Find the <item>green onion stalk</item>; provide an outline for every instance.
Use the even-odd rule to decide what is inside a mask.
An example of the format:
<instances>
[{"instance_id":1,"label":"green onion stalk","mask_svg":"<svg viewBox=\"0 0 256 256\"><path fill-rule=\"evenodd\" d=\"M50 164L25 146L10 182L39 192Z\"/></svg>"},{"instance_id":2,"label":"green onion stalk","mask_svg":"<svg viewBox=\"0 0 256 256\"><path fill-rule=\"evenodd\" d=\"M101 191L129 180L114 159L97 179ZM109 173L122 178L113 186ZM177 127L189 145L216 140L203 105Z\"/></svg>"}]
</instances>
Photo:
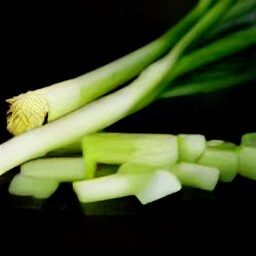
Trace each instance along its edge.
<instances>
[{"instance_id":1,"label":"green onion stalk","mask_svg":"<svg viewBox=\"0 0 256 256\"><path fill-rule=\"evenodd\" d=\"M47 118L48 123L92 101L135 77L141 72L150 64L165 54L196 22L209 7L212 1L206 0L201 0L182 20L172 27L164 34L155 40L141 48L97 69L75 78L64 81L42 88L24 93L7 100L10 105L7 115L7 128L10 133L17 135L36 127L43 125Z\"/></svg>"},{"instance_id":2,"label":"green onion stalk","mask_svg":"<svg viewBox=\"0 0 256 256\"><path fill-rule=\"evenodd\" d=\"M253 46L239 52L239 53L230 55L223 59L219 60L197 69L191 72L188 72L183 75L179 76L175 79L172 79L168 85L168 86L163 92L160 97L168 99L169 98L213 92L236 86L240 86L246 84L251 83L256 81L256 76L255 72L256 68L255 56L256 58L255 50L255 46ZM242 34L239 33L242 40ZM177 69L179 65L178 63Z\"/></svg>"},{"instance_id":3,"label":"green onion stalk","mask_svg":"<svg viewBox=\"0 0 256 256\"><path fill-rule=\"evenodd\" d=\"M43 125L43 123L52 121L84 105L122 85L139 75L144 69L168 52L175 44L197 21L211 6L213 1L199 1L197 5L180 21L172 27L164 34L150 43L139 49L97 69L75 78L32 91L27 92L6 100L10 105L7 115L7 128L10 133L17 135L36 127ZM246 16L249 11L256 7L256 0L240 0L232 6L229 9L223 16L220 23L216 25L212 32L202 35L210 40L224 31L231 29L236 24L236 20L240 17Z\"/></svg>"},{"instance_id":4,"label":"green onion stalk","mask_svg":"<svg viewBox=\"0 0 256 256\"><path fill-rule=\"evenodd\" d=\"M211 28L216 26L219 21L231 7L235 1L228 0L218 1L206 12L201 16L196 24L187 32L182 37L166 55L144 69L136 79L128 85L116 91L98 99L84 106L73 112L43 126L35 128L30 131L14 137L0 145L1 160L0 173L0 175L15 167L29 160L43 156L55 149L65 146L77 141L81 140L83 136L89 133L93 133L101 130L123 118L141 109L157 99L160 94L167 85L166 81L169 81L173 73L177 72L176 68L184 53L194 42L199 40L202 35ZM226 52L215 46L213 48L217 53L208 52L205 58L194 59L185 65L185 62L180 62L180 68L191 70L193 65L197 67L211 61L215 61L238 50L231 47L225 48ZM255 28L251 28L248 32L250 36L255 35ZM255 39L246 40L242 39L245 41L250 41L247 46L255 43ZM241 49L238 42L236 48ZM210 45L205 47L212 47Z\"/></svg>"}]
</instances>

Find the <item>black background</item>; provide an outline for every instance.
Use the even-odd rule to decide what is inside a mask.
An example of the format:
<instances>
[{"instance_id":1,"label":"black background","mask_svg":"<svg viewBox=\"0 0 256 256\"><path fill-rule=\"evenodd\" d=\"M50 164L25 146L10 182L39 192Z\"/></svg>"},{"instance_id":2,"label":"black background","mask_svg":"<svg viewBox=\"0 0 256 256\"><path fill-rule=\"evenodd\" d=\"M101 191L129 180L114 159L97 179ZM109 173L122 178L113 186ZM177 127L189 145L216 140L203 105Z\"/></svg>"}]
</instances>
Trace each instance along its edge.
<instances>
[{"instance_id":1,"label":"black background","mask_svg":"<svg viewBox=\"0 0 256 256\"><path fill-rule=\"evenodd\" d=\"M181 243L179 250L183 251L188 243L192 241L191 252L200 252L203 243L214 248L222 245L230 249L242 244L248 249L255 237L255 182L238 176L233 182L226 184L220 183L212 193L185 188L180 192L145 206L140 205L135 198L128 198L95 204L81 208L69 185L64 183L53 197L46 201L11 197L7 192L8 184L12 176L18 170L13 170L0 178L0 204L3 238L27 250L58 249L82 249L85 253L92 249L113 250L122 248L125 252L150 248L166 248L170 250ZM6 99L20 93L39 88L80 75L124 55L153 40L187 13L197 1L139 0L121 0L67 1L54 0L50 1L9 1L1 7L2 17L2 56L0 106L1 143L11 137L5 128L5 113L7 109ZM239 143L243 133L256 131L255 118L255 85L247 84L241 87L210 94L159 101L108 128L111 131L167 133L177 134L182 133L203 133L207 139L221 139Z\"/></svg>"}]
</instances>

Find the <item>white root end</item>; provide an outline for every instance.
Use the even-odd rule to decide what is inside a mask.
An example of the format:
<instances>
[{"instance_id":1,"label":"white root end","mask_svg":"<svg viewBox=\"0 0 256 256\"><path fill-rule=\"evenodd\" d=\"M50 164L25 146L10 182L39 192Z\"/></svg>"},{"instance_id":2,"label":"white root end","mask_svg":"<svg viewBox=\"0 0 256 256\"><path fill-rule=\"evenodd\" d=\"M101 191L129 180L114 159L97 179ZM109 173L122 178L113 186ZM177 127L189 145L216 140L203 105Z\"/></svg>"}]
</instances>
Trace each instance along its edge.
<instances>
[{"instance_id":1,"label":"white root end","mask_svg":"<svg viewBox=\"0 0 256 256\"><path fill-rule=\"evenodd\" d=\"M49 109L47 101L38 93L33 91L29 91L27 92L6 100L6 102L10 104L9 108L7 112L7 129L10 133L14 135L18 135L39 126L43 125L44 121L47 116Z\"/></svg>"}]
</instances>

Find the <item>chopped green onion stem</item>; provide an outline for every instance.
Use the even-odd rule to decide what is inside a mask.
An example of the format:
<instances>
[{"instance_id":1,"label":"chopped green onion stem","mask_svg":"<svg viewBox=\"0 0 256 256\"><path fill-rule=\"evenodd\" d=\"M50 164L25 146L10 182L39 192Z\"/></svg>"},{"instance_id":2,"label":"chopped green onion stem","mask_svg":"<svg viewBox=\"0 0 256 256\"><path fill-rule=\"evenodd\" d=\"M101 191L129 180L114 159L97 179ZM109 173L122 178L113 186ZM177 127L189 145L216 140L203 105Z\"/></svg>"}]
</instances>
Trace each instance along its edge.
<instances>
[{"instance_id":1,"label":"chopped green onion stem","mask_svg":"<svg viewBox=\"0 0 256 256\"><path fill-rule=\"evenodd\" d=\"M137 134L115 133L97 133L84 136L82 144L85 144L79 157L55 157L32 160L21 165L21 171L12 181L9 188L11 194L22 196L26 195L38 198L47 198L56 191L56 186L61 182L72 182L74 190L82 203L98 201L134 195L144 204L154 201L178 191L184 186L211 191L216 187L218 181L231 182L237 174L250 178L255 179L256 171L255 152L256 148L255 139L255 133L244 134L241 139L241 146L233 143L220 140L212 140L206 141L204 135L194 134L180 134L176 136L165 134ZM91 161L99 167L93 177L87 174ZM94 152L92 157L87 158L88 149ZM190 153L193 157L187 157ZM111 154L114 158L108 158ZM111 169L114 163L115 168Z\"/></svg>"}]
</instances>

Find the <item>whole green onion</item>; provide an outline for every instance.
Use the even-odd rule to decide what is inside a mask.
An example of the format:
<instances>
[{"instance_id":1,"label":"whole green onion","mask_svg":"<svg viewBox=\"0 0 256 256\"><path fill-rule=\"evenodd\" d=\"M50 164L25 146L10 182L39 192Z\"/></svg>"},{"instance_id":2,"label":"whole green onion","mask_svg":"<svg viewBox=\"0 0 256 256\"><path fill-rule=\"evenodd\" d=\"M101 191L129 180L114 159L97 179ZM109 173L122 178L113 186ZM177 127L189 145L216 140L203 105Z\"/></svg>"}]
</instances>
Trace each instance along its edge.
<instances>
[{"instance_id":1,"label":"whole green onion","mask_svg":"<svg viewBox=\"0 0 256 256\"><path fill-rule=\"evenodd\" d=\"M131 114L146 106L156 99L164 88L168 79L184 52L208 30L216 24L232 5L235 1L227 0L219 1L204 14L199 20L181 39L166 56L152 64L141 73L137 79L127 86L117 91L99 99L77 110L72 113L47 124L42 127L33 129L31 131L15 137L4 143L0 147L1 156L5 159L1 164L0 169L0 175L14 167L28 160L42 156L51 151L79 140L86 134L101 130L126 116ZM221 54L216 54L216 59L221 58ZM197 66L202 65L203 61L198 61ZM11 153L15 151L15 156Z\"/></svg>"},{"instance_id":2,"label":"whole green onion","mask_svg":"<svg viewBox=\"0 0 256 256\"><path fill-rule=\"evenodd\" d=\"M149 65L164 55L195 23L210 6L212 1L199 1L197 5L179 22L160 37L147 45L123 57L97 69L75 78L32 91L24 93L7 100L10 105L7 115L7 128L12 134L17 135L36 127L41 126L43 123L52 121L84 105L122 85L126 82L134 78L138 75ZM229 9L222 18L220 23L210 32L203 35L203 41L212 39L229 29L236 24L236 20L240 17L246 16L248 11L256 7L256 0L240 0Z\"/></svg>"}]
</instances>

